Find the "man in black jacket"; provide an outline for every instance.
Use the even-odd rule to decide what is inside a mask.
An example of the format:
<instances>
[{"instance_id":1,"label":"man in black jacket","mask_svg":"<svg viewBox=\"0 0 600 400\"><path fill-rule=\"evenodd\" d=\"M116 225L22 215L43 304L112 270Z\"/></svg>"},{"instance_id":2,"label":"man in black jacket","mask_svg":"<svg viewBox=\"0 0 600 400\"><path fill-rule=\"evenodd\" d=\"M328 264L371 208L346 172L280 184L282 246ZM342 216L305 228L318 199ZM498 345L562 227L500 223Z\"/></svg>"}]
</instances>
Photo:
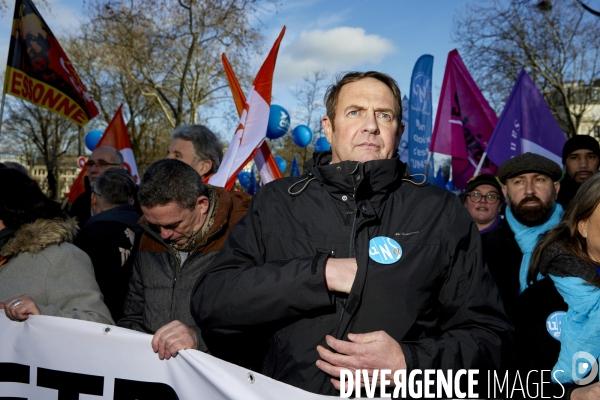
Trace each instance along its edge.
<instances>
[{"instance_id":1,"label":"man in black jacket","mask_svg":"<svg viewBox=\"0 0 600 400\"><path fill-rule=\"evenodd\" d=\"M600 147L598 141L593 137L586 135L576 135L568 140L563 147L562 155L562 159L565 170L565 174L561 182L561 189L557 197L557 202L562 205L565 210L568 207L582 183L599 170L600 162Z\"/></svg>"},{"instance_id":2,"label":"man in black jacket","mask_svg":"<svg viewBox=\"0 0 600 400\"><path fill-rule=\"evenodd\" d=\"M118 321L123 315L124 301L128 291L133 263L142 229L137 223L140 216L132 205L133 197L136 190L136 186L130 174L125 169L108 169L98 177L91 195L91 207L94 214L86 223L76 238L75 244L89 255L93 263L96 279L104 296L104 301L108 307L114 320Z\"/></svg>"},{"instance_id":3,"label":"man in black jacket","mask_svg":"<svg viewBox=\"0 0 600 400\"><path fill-rule=\"evenodd\" d=\"M327 91L327 115L321 120L333 152L316 154L315 165L302 177L276 180L257 191L248 213L232 231L222 250L199 279L192 296L192 314L203 331L208 347L214 355L235 359L230 347L241 336L262 334L271 337L261 371L268 376L312 392L332 395L339 394L341 369L383 369L411 371L417 369L500 368L506 350L511 347L511 331L491 277L482 265L479 233L471 218L456 196L440 188L424 184L413 178L407 166L399 161L396 150L402 133L400 92L393 78L377 72L347 74Z\"/></svg>"}]
</instances>

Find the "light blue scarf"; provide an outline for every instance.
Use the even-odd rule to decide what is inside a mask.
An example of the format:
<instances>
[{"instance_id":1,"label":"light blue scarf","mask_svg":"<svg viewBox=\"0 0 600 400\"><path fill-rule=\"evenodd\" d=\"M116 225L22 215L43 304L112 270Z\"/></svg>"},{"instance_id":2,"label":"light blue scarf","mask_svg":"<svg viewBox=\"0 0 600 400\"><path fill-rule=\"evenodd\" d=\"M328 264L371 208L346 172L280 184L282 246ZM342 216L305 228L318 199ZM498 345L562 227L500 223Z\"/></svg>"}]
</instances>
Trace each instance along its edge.
<instances>
[{"instance_id":1,"label":"light blue scarf","mask_svg":"<svg viewBox=\"0 0 600 400\"><path fill-rule=\"evenodd\" d=\"M573 382L573 374L577 380L588 374L592 364L600 355L600 290L595 286L578 277L557 277L549 274L558 291L568 305L568 310L562 321L560 337L561 347L558 360L552 371L552 378L564 383ZM577 371L572 371L575 353L583 351L589 353L594 359L587 361L588 367L585 373L581 374ZM578 355L577 360L586 360Z\"/></svg>"},{"instance_id":2,"label":"light blue scarf","mask_svg":"<svg viewBox=\"0 0 600 400\"><path fill-rule=\"evenodd\" d=\"M515 238L523 254L519 275L520 289L519 295L528 287L527 278L531 257L540 235L543 234L558 224L561 220L563 209L560 204L556 203L550 217L544 224L532 227L527 227L516 220L509 207L506 208L506 218L511 230L515 233Z\"/></svg>"}]
</instances>

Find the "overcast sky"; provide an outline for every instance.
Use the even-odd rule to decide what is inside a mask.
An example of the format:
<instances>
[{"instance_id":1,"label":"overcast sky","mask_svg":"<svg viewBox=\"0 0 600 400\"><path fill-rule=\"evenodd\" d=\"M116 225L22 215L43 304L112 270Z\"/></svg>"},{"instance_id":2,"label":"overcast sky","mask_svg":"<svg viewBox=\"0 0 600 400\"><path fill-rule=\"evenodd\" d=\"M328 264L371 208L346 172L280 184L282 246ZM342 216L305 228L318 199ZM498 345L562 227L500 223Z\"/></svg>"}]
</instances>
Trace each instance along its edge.
<instances>
[{"instance_id":1,"label":"overcast sky","mask_svg":"<svg viewBox=\"0 0 600 400\"><path fill-rule=\"evenodd\" d=\"M465 6L466 1L428 0L419 1L407 0L284 0L279 7L267 10L259 17L265 27L264 33L267 39L263 60L283 26L287 26L277 62L273 92L273 102L282 106L292 113L296 106L289 90L299 83L304 76L316 70L325 70L331 74L349 70L366 70L373 69L388 73L397 80L403 93L407 93L413 65L422 54L434 55L433 80L433 99L434 111L437 105L447 54L455 47L451 40L453 18L460 18L460 12ZM83 0L48 0L49 6L40 10L49 26L57 36L74 31L80 26L80 20L83 13ZM12 10L0 18L0 65L6 66L12 14ZM292 127L297 124L292 120Z\"/></svg>"}]
</instances>

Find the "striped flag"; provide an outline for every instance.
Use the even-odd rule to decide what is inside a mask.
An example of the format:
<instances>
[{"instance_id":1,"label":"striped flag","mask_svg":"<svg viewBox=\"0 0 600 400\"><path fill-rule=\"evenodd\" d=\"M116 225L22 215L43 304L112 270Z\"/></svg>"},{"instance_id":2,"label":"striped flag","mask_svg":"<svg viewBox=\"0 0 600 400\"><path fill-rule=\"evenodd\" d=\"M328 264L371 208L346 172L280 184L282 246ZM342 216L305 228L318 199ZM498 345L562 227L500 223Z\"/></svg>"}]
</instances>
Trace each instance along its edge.
<instances>
[{"instance_id":1,"label":"striped flag","mask_svg":"<svg viewBox=\"0 0 600 400\"><path fill-rule=\"evenodd\" d=\"M131 144L122 113L122 104L116 112L97 144L96 147L107 146L113 147L120 151L123 157L125 169L129 171L137 185L140 180ZM67 197L70 203L73 203L79 195L85 192L84 178L87 174L88 167L84 166L82 170L73 184Z\"/></svg>"},{"instance_id":2,"label":"striped flag","mask_svg":"<svg viewBox=\"0 0 600 400\"><path fill-rule=\"evenodd\" d=\"M208 180L211 185L223 187L230 190L233 186L237 175L250 160L259 154L256 160L262 182L266 183L282 175L276 176L278 169L265 140L270 108L273 73L280 44L286 29L285 25L256 77L248 100L244 99L241 89L224 54L223 63L238 112L241 110L240 122L236 131L225 154L219 170Z\"/></svg>"}]
</instances>

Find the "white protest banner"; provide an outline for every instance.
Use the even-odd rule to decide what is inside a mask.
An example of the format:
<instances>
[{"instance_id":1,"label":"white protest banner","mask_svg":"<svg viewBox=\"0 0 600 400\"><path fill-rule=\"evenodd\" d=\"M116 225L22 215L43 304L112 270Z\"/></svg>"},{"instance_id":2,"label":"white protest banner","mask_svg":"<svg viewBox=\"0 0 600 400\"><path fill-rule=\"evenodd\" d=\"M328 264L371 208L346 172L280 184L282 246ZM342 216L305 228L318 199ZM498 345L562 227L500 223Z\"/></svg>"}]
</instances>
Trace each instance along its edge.
<instances>
[{"instance_id":1,"label":"white protest banner","mask_svg":"<svg viewBox=\"0 0 600 400\"><path fill-rule=\"evenodd\" d=\"M44 399L117 399L121 400L148 399L209 399L214 400L227 399L262 400L274 399L313 400L325 398L279 382L195 350L182 351L176 358L161 361L151 348L151 335L112 326L84 321L48 316L31 316L26 322L16 322L8 320L0 309L0 398Z\"/></svg>"}]
</instances>

